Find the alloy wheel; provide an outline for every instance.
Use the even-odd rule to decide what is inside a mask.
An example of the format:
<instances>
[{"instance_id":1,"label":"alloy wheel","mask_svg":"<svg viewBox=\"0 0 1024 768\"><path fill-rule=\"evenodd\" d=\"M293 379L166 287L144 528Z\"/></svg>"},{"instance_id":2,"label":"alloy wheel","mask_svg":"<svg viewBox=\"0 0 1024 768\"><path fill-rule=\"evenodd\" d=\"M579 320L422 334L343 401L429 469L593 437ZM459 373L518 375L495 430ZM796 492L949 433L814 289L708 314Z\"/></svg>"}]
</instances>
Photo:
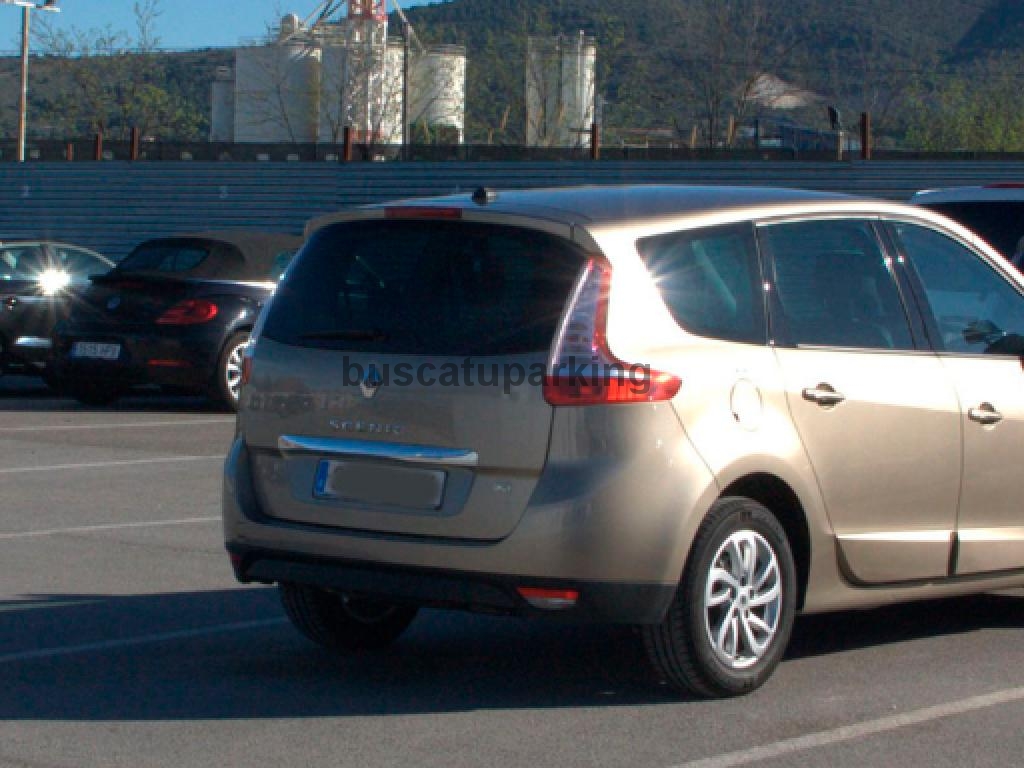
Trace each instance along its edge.
<instances>
[{"instance_id":1,"label":"alloy wheel","mask_svg":"<svg viewBox=\"0 0 1024 768\"><path fill-rule=\"evenodd\" d=\"M758 663L770 646L779 626L783 599L781 574L777 556L765 538L752 530L740 530L731 534L717 550L706 582L704 604L705 629L713 651L721 662L732 669L743 669Z\"/></svg>"}]
</instances>

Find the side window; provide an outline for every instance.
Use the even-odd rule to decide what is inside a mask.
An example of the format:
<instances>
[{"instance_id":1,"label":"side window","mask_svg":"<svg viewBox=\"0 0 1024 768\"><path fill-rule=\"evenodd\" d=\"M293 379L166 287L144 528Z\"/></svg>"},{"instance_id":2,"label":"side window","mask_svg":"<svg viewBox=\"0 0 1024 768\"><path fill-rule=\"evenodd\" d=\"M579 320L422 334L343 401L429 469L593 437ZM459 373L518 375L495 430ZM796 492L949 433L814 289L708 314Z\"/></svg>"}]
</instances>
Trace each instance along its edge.
<instances>
[{"instance_id":1,"label":"side window","mask_svg":"<svg viewBox=\"0 0 1024 768\"><path fill-rule=\"evenodd\" d=\"M936 325L942 350L959 354L1024 354L1024 298L1014 285L966 246L942 233L923 226L901 223L892 227L919 280Z\"/></svg>"},{"instance_id":2,"label":"side window","mask_svg":"<svg viewBox=\"0 0 1024 768\"><path fill-rule=\"evenodd\" d=\"M278 253L274 256L268 277L273 281L279 281L296 254L297 250L285 250Z\"/></svg>"},{"instance_id":3,"label":"side window","mask_svg":"<svg viewBox=\"0 0 1024 768\"><path fill-rule=\"evenodd\" d=\"M78 249L61 247L56 249L57 261L64 270L69 273L75 283L86 282L90 276L103 274L109 270L110 266L89 253Z\"/></svg>"},{"instance_id":4,"label":"side window","mask_svg":"<svg viewBox=\"0 0 1024 768\"><path fill-rule=\"evenodd\" d=\"M773 319L784 342L797 346L819 346L872 349L912 349L914 344L904 305L888 258L883 252L870 222L861 220L823 220L761 226L757 234L772 263L774 288Z\"/></svg>"},{"instance_id":5,"label":"side window","mask_svg":"<svg viewBox=\"0 0 1024 768\"><path fill-rule=\"evenodd\" d=\"M766 343L764 296L753 231L750 225L732 226L681 232L642 239L638 243L638 249L656 283L669 311L680 326L695 334L724 340L760 344Z\"/></svg>"},{"instance_id":6,"label":"side window","mask_svg":"<svg viewBox=\"0 0 1024 768\"><path fill-rule=\"evenodd\" d=\"M4 248L0 250L0 279L5 280L13 280L15 274L18 261L18 253L16 249Z\"/></svg>"},{"instance_id":7,"label":"side window","mask_svg":"<svg viewBox=\"0 0 1024 768\"><path fill-rule=\"evenodd\" d=\"M0 262L0 274L4 279L13 280L36 280L48 267L41 247L34 246L13 246L3 250L3 256Z\"/></svg>"}]
</instances>

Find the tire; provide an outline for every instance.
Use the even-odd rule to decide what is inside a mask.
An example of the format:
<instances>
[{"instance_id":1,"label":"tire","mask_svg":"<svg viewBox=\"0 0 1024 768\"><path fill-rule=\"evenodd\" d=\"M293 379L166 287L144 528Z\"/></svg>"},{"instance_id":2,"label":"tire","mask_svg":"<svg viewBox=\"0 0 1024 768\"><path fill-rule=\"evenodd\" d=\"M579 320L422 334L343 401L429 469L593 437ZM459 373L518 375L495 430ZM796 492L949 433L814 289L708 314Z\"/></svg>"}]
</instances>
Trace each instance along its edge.
<instances>
[{"instance_id":1,"label":"tire","mask_svg":"<svg viewBox=\"0 0 1024 768\"><path fill-rule=\"evenodd\" d=\"M374 650L390 646L410 625L418 611L417 607L392 604L382 601L352 597L301 584L281 583L280 589L281 600L289 620L297 629L314 642L333 650L352 652Z\"/></svg>"},{"instance_id":2,"label":"tire","mask_svg":"<svg viewBox=\"0 0 1024 768\"><path fill-rule=\"evenodd\" d=\"M121 397L122 391L114 385L108 384L76 382L78 383L57 384L58 391L65 392L80 403L91 406L100 406L109 405Z\"/></svg>"},{"instance_id":3,"label":"tire","mask_svg":"<svg viewBox=\"0 0 1024 768\"><path fill-rule=\"evenodd\" d=\"M248 331L233 333L223 347L217 363L215 374L210 393L211 399L232 411L238 411L241 382L242 356L249 339Z\"/></svg>"},{"instance_id":4,"label":"tire","mask_svg":"<svg viewBox=\"0 0 1024 768\"><path fill-rule=\"evenodd\" d=\"M726 497L715 503L698 530L680 585L662 623L643 627L644 644L651 662L662 678L679 691L709 698L742 695L757 689L768 679L783 656L793 626L798 580L791 550L783 528L767 508L748 498ZM747 552L755 552L756 559L748 564Z\"/></svg>"}]
</instances>

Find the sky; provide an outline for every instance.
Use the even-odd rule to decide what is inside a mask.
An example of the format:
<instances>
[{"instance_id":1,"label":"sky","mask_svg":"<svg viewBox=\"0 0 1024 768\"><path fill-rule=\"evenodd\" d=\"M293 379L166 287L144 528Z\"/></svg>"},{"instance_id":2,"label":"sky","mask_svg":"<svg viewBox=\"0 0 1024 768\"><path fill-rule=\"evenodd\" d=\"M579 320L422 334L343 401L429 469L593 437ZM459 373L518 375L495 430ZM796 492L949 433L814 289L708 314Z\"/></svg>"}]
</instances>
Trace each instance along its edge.
<instances>
[{"instance_id":1,"label":"sky","mask_svg":"<svg viewBox=\"0 0 1024 768\"><path fill-rule=\"evenodd\" d=\"M193 48L237 45L241 39L261 36L285 13L294 12L302 18L309 16L319 4L318 0L157 0L162 14L156 19L155 32L162 48ZM57 28L86 30L110 27L116 31L125 31L135 40L138 36L134 10L135 0L59 0L60 14L36 12L32 14L32 23L43 16ZM0 50L15 51L21 46L21 15L19 7L0 5ZM424 4L432 0L405 0L401 4L403 8ZM392 0L388 0L390 12Z\"/></svg>"}]
</instances>

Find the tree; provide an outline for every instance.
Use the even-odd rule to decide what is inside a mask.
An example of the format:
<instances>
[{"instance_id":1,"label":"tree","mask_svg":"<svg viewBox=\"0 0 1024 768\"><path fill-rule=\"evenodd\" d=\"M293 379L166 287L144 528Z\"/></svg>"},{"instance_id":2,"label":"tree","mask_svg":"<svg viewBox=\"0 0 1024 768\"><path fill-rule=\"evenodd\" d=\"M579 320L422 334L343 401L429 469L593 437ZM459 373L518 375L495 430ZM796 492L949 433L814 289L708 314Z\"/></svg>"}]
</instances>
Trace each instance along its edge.
<instances>
[{"instance_id":1,"label":"tree","mask_svg":"<svg viewBox=\"0 0 1024 768\"><path fill-rule=\"evenodd\" d=\"M665 60L683 79L683 93L689 92L698 107L704 141L709 148L731 145L736 137L724 126L736 124L728 119L742 120L750 109L756 86L766 74L776 73L787 67L807 37L800 20L785 20L774 14L763 0L692 0L683 7L677 7L673 24L678 30L678 44L664 51Z\"/></svg>"},{"instance_id":2,"label":"tree","mask_svg":"<svg viewBox=\"0 0 1024 768\"><path fill-rule=\"evenodd\" d=\"M961 74L938 78L930 84L921 83L908 99L906 143L913 148L928 151L1024 152L1024 96L1021 92L1019 74L1024 64L1024 55L1017 53L997 56L977 64Z\"/></svg>"},{"instance_id":3,"label":"tree","mask_svg":"<svg viewBox=\"0 0 1024 768\"><path fill-rule=\"evenodd\" d=\"M44 18L36 27L36 41L45 53L48 79L36 106L38 113L36 124L53 135L64 137L100 132L126 140L134 126L145 135L193 140L202 135L204 118L196 105L168 88L169 60L158 53L160 39L156 33L156 21L162 14L160 0L139 0L133 5L137 36L108 26L84 30L77 28L57 29Z\"/></svg>"}]
</instances>

